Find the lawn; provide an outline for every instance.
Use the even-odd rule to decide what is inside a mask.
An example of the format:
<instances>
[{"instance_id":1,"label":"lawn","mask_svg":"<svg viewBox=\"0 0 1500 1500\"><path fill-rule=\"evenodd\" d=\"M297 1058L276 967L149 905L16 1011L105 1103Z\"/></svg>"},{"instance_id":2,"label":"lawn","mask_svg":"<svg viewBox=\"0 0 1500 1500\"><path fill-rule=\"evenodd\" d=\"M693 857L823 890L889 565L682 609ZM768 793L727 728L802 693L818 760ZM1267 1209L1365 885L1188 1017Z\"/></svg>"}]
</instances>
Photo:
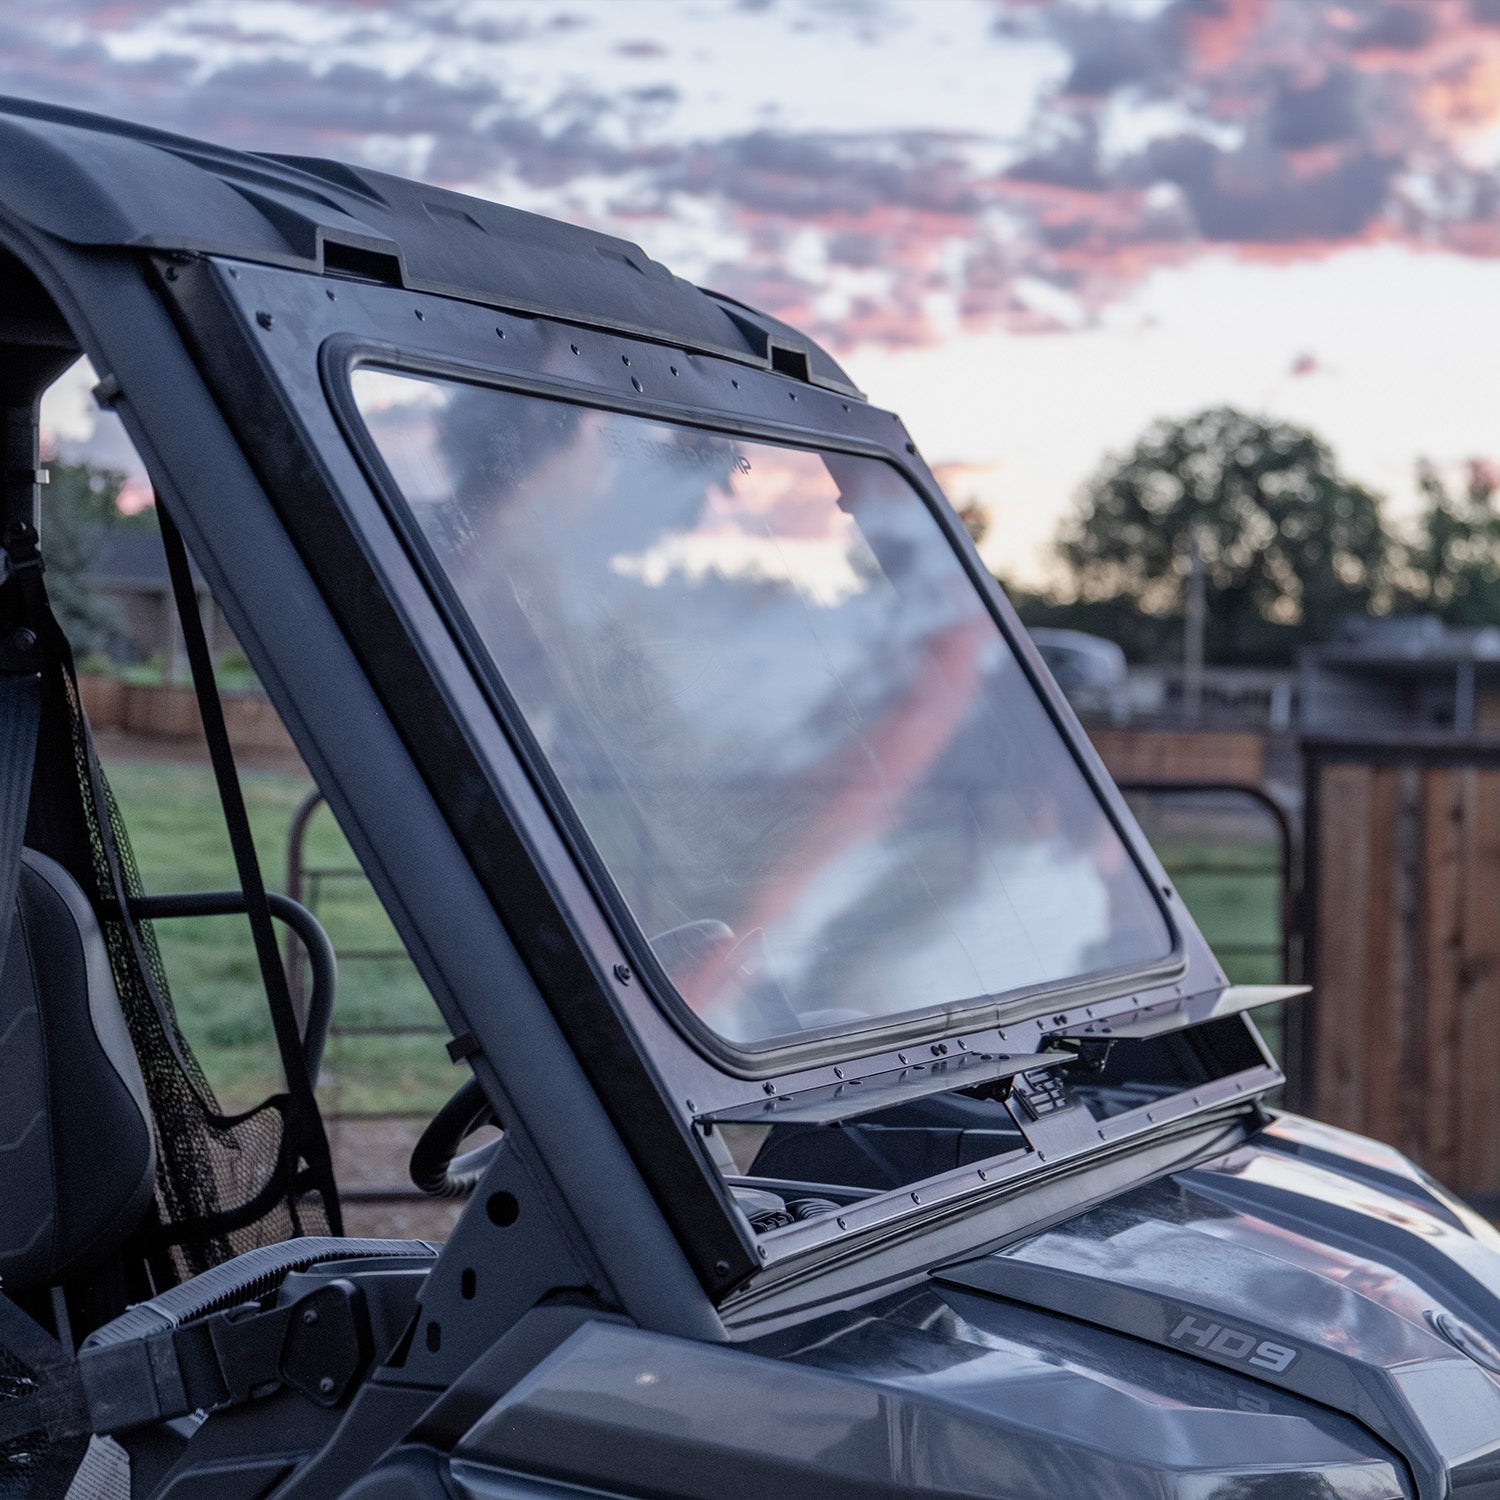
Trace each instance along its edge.
<instances>
[{"instance_id":1,"label":"lawn","mask_svg":"<svg viewBox=\"0 0 1500 1500\"><path fill-rule=\"evenodd\" d=\"M429 1114L445 1100L455 1081L440 1035L361 1035L361 1029L438 1025L437 1013L326 807L311 820L305 858L309 868L346 873L322 875L307 896L340 952L339 997L320 1091L326 1108L336 1111L406 1110ZM1279 878L1274 847L1261 826L1220 813L1205 820L1197 809L1138 805L1136 809L1186 904L1236 982L1263 983L1278 980ZM206 918L156 924L181 1025L225 1104L250 1105L280 1086L274 1046L247 923L243 918ZM134 760L107 764L148 890L153 893L234 888L238 885L211 771L205 766ZM304 776L246 770L242 780L267 884L284 887L289 820L311 785ZM1259 1016L1273 1049L1280 1045L1276 1010Z\"/></svg>"},{"instance_id":2,"label":"lawn","mask_svg":"<svg viewBox=\"0 0 1500 1500\"><path fill-rule=\"evenodd\" d=\"M440 1024L434 1006L367 883L357 874L352 878L323 878L310 899L341 955L335 1033L330 1039L320 1091L329 1110L401 1109L431 1113L455 1086L441 1035L375 1036L358 1034L358 1028ZM280 1087L274 1044L247 923L242 917L182 919L155 924L182 1027L223 1103L249 1104ZM206 766L128 760L106 764L149 893L238 888L233 861L211 772ZM284 773L243 772L246 800L268 886L284 888L288 829L293 812L311 786L306 778ZM354 857L326 808L313 815L305 856L308 866L354 871Z\"/></svg>"},{"instance_id":3,"label":"lawn","mask_svg":"<svg viewBox=\"0 0 1500 1500\"><path fill-rule=\"evenodd\" d=\"M1281 982L1282 878L1275 824L1260 806L1236 794L1176 793L1131 794L1127 798L1180 895L1233 983L1271 984ZM1267 1043L1278 1057L1282 1055L1283 1006L1275 1006L1253 1013Z\"/></svg>"}]
</instances>

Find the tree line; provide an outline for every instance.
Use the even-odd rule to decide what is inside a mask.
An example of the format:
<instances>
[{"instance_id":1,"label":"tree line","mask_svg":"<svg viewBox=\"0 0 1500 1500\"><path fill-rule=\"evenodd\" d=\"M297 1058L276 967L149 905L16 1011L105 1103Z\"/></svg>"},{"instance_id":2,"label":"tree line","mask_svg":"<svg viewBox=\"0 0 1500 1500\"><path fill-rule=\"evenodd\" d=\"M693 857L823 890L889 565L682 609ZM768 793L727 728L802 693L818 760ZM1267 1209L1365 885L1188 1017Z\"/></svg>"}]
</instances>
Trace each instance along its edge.
<instances>
[{"instance_id":1,"label":"tree line","mask_svg":"<svg viewBox=\"0 0 1500 1500\"><path fill-rule=\"evenodd\" d=\"M1455 626L1500 625L1500 471L1483 462L1470 463L1464 483L1452 485L1429 463L1417 467L1422 506L1412 528L1400 534L1387 522L1381 497L1342 472L1331 448L1312 432L1290 423L1221 406L1151 425L1127 455L1109 457L1084 487L1055 539L1060 585L1048 591L1008 590L1027 624L1070 627L1115 639L1135 662L1176 661L1182 655L1184 610L1194 544L1201 558L1207 611L1205 658L1217 664L1283 665L1300 645L1327 639L1342 618L1369 613L1432 614Z\"/></svg>"}]
</instances>

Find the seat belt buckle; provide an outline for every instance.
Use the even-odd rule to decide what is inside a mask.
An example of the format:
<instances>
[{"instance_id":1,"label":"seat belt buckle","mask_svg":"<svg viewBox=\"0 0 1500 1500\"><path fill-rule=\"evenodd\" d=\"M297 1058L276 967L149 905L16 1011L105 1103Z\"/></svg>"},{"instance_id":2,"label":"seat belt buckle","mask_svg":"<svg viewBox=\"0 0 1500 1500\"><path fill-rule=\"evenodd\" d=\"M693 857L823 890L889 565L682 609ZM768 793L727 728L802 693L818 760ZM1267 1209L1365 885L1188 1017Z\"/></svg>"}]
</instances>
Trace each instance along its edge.
<instances>
[{"instance_id":1,"label":"seat belt buckle","mask_svg":"<svg viewBox=\"0 0 1500 1500\"><path fill-rule=\"evenodd\" d=\"M37 528L28 521L16 521L6 531L3 544L6 566L3 582L32 568L42 572L45 566L40 549L40 540Z\"/></svg>"}]
</instances>

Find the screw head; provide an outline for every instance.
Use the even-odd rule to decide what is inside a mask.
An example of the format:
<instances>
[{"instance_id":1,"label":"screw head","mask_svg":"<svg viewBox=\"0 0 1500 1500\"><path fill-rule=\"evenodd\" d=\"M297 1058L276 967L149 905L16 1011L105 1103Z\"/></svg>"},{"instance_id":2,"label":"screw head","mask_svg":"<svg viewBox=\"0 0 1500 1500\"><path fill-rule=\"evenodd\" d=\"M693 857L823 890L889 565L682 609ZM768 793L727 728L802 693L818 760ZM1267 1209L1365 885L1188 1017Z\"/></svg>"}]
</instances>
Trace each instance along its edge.
<instances>
[{"instance_id":1,"label":"screw head","mask_svg":"<svg viewBox=\"0 0 1500 1500\"><path fill-rule=\"evenodd\" d=\"M728 1262L724 1260L715 1261L714 1268L714 1273L717 1277L721 1278L728 1277L730 1270L730 1266Z\"/></svg>"},{"instance_id":2,"label":"screw head","mask_svg":"<svg viewBox=\"0 0 1500 1500\"><path fill-rule=\"evenodd\" d=\"M612 971L615 978L620 984L630 984L632 977L632 972L628 966L622 962L614 965Z\"/></svg>"},{"instance_id":3,"label":"screw head","mask_svg":"<svg viewBox=\"0 0 1500 1500\"><path fill-rule=\"evenodd\" d=\"M316 1325L319 1320L319 1315L316 1308L312 1307L304 1309L301 1316L301 1320L304 1325L310 1327Z\"/></svg>"},{"instance_id":4,"label":"screw head","mask_svg":"<svg viewBox=\"0 0 1500 1500\"><path fill-rule=\"evenodd\" d=\"M265 310L257 311L256 318L257 323L263 330L271 330L274 326L274 317L272 313Z\"/></svg>"},{"instance_id":5,"label":"screw head","mask_svg":"<svg viewBox=\"0 0 1500 1500\"><path fill-rule=\"evenodd\" d=\"M335 1388L335 1381L332 1376L326 1375L321 1377L318 1383L318 1388L321 1393L325 1395L331 1395Z\"/></svg>"}]
</instances>

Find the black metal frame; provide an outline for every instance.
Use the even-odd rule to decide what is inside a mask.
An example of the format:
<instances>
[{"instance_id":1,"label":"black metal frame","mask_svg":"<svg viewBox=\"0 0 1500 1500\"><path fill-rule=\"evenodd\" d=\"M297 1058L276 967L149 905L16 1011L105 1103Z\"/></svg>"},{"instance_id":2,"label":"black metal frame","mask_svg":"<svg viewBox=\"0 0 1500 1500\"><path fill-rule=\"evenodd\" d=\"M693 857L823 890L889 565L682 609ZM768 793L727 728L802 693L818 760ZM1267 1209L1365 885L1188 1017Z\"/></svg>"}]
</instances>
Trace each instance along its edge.
<instances>
[{"instance_id":1,"label":"black metal frame","mask_svg":"<svg viewBox=\"0 0 1500 1500\"><path fill-rule=\"evenodd\" d=\"M268 890L267 899L272 916L283 922L300 941L309 966L311 986L302 1016L303 1052L311 1085L317 1085L335 1000L337 980L337 958L331 939L312 911L288 895ZM135 896L129 903L133 918L152 921L247 914L247 900L242 891L220 891Z\"/></svg>"},{"instance_id":2,"label":"black metal frame","mask_svg":"<svg viewBox=\"0 0 1500 1500\"><path fill-rule=\"evenodd\" d=\"M230 263L162 261L160 284L232 424L255 440L249 447L270 496L697 1271L717 1301L773 1256L729 1198L696 1123L703 1114L752 1100L764 1086L784 1093L892 1072L908 1065L917 1047L997 1053L1037 1052L1050 1028L1098 1014L1121 1013L1227 983L992 577L937 492L894 416L777 374L722 364L598 330L587 333L539 317L498 322L493 312L365 283L319 285L301 274ZM1134 990L1117 981L1066 997L1067 1010L967 1030L927 1018L904 1044L861 1056L849 1045L795 1072L731 1070L687 1041L636 980L655 976L588 881L540 790L536 774L495 712L330 404L328 366L342 370L356 346L371 362L467 365L471 375L730 432L865 451L893 462L915 483L966 566L1133 856L1162 897L1171 925L1182 936L1179 974L1144 979ZM936 1195L949 1210L966 1197L985 1198L982 1179L956 1179ZM929 1217L927 1196L899 1196L903 1219ZM804 1248L805 1236L788 1236L773 1249L792 1256ZM672 401L653 399L640 388L648 380L672 391ZM579 373L565 382L548 373L558 362Z\"/></svg>"}]
</instances>

